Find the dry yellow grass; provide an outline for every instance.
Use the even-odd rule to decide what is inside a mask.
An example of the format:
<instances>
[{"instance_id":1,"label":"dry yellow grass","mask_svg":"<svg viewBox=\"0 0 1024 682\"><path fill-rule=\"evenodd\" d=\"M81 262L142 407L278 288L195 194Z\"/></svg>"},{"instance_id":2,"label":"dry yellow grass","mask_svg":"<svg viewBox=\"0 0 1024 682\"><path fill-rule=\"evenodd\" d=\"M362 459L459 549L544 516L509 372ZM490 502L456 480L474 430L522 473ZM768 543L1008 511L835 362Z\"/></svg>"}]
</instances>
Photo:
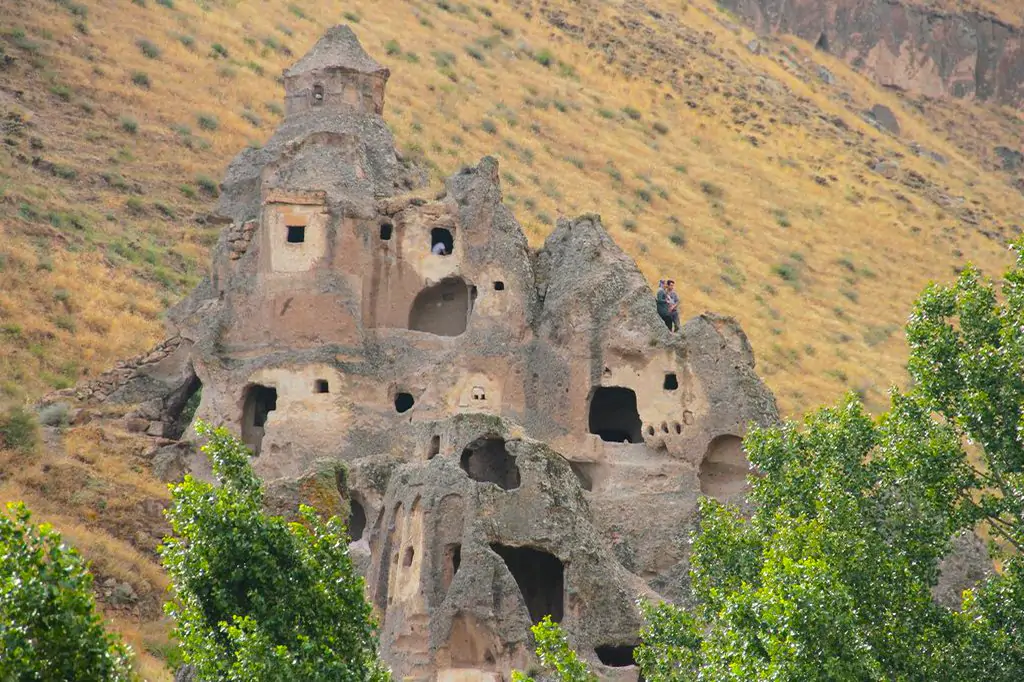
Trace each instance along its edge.
<instances>
[{"instance_id":1,"label":"dry yellow grass","mask_svg":"<svg viewBox=\"0 0 1024 682\"><path fill-rule=\"evenodd\" d=\"M334 23L351 23L369 52L393 69L386 114L402 150L427 164L433 182L488 153L500 158L505 196L535 246L559 217L594 210L652 281L665 274L679 280L686 314L715 310L736 316L750 336L763 374L790 416L856 388L878 409L888 385L905 381L902 327L916 293L931 279L948 280L967 258L996 274L1008 261L1004 241L1024 214L1024 199L995 168L991 147L1018 142L1022 128L1015 111L965 102L931 102L882 90L834 59L793 38L765 42L766 54L752 55L745 46L754 35L727 22L711 0L648 0L660 19L630 3L552 0L543 7L526 0L353 0L342 3L312 0L128 2L7 0L0 9L0 48L17 61L0 69L0 280L0 401L27 399L109 367L115 359L141 351L159 338L161 309L184 294L205 269L214 231L196 220L212 207L211 186L239 148L266 140L280 119L280 73ZM24 497L113 573L159 589L153 555L117 527L134 504L166 494L141 471L135 447L88 429L72 433L66 452L48 455L2 483L0 498ZM859 115L877 102L891 107L903 126L899 138L878 132ZM157 651L155 616L132 624L116 613L115 623ZM100 490L57 486L68 508L51 502L42 486L56 478L99 481ZM1021 14L1012 3L978 2L1011 21ZM892 179L870 170L882 158L899 165ZM554 10L581 38L550 24ZM817 78L818 64L835 74L833 86ZM911 142L946 160L912 153Z\"/></svg>"}]
</instances>

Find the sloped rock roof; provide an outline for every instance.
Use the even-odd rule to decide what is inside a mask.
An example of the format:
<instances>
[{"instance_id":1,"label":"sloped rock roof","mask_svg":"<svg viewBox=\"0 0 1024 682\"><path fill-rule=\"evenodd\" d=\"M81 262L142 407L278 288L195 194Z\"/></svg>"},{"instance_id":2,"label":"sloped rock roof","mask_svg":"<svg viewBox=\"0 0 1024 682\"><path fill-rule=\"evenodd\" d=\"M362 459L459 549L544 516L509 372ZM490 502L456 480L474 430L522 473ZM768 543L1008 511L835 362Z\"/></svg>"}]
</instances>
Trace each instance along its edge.
<instances>
[{"instance_id":1,"label":"sloped rock roof","mask_svg":"<svg viewBox=\"0 0 1024 682\"><path fill-rule=\"evenodd\" d=\"M339 25L332 28L316 43L312 49L289 69L285 71L285 77L291 77L312 71L333 68L338 68L354 72L367 74L388 73L388 69L377 62L366 53L352 29L345 25Z\"/></svg>"}]
</instances>

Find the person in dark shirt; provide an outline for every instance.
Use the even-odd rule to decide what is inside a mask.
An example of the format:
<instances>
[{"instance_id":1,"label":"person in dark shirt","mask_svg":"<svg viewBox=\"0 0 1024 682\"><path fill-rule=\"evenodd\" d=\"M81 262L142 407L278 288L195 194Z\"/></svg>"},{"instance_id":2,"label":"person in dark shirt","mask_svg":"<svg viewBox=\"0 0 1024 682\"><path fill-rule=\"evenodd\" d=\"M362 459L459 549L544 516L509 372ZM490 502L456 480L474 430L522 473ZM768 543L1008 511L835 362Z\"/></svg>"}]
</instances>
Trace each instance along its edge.
<instances>
[{"instance_id":1,"label":"person in dark shirt","mask_svg":"<svg viewBox=\"0 0 1024 682\"><path fill-rule=\"evenodd\" d=\"M670 305L668 297L668 293L665 288L665 281L660 279L656 298L657 312L670 330L672 329L672 319L670 309Z\"/></svg>"}]
</instances>

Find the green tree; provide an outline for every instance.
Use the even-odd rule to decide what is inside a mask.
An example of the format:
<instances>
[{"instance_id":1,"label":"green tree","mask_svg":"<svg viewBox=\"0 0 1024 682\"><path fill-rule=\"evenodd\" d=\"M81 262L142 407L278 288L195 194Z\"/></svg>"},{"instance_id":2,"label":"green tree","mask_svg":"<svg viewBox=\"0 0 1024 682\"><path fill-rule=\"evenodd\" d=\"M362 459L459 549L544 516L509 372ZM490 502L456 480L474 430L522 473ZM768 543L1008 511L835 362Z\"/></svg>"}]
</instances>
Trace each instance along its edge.
<instances>
[{"instance_id":1,"label":"green tree","mask_svg":"<svg viewBox=\"0 0 1024 682\"><path fill-rule=\"evenodd\" d=\"M78 552L62 544L61 536L47 524L33 526L29 510L21 503L7 504L7 513L0 514L0 682L10 682L64 680L87 680L101 682L119 682L131 679L130 650L104 630L102 620L96 611L92 588L92 577Z\"/></svg>"},{"instance_id":2,"label":"green tree","mask_svg":"<svg viewBox=\"0 0 1024 682\"><path fill-rule=\"evenodd\" d=\"M172 488L172 503L167 512L174 534L161 548L164 563L172 579L175 598L166 608L174 619L184 659L195 666L198 678L208 682L258 680L262 682L385 681L391 676L378 660L375 624L364 595L364 582L351 563L345 526L336 516L323 522L309 506L300 508L301 522L292 523L264 513L262 487L249 463L250 451L223 428L215 429L201 422L196 431L209 439L203 450L212 460L216 486L189 477Z\"/></svg>"},{"instance_id":3,"label":"green tree","mask_svg":"<svg viewBox=\"0 0 1024 682\"><path fill-rule=\"evenodd\" d=\"M691 583L698 607L689 613L669 604L643 606L646 623L635 658L649 682L672 680L729 681L1024 680L1024 583L1019 552L1024 544L1024 265L1021 258L1003 279L1002 295L970 266L953 286L931 286L921 295L907 328L913 388L906 394L893 390L889 412L872 419L852 394L837 406L812 413L802 423L750 431L744 448L761 475L751 479L754 510L749 518L710 499L702 500L691 556ZM937 605L930 595L953 535L986 524L998 539L1005 570L966 593L960 612ZM563 635L556 629L537 634L538 652L548 668L559 671L566 652L553 645Z\"/></svg>"}]
</instances>

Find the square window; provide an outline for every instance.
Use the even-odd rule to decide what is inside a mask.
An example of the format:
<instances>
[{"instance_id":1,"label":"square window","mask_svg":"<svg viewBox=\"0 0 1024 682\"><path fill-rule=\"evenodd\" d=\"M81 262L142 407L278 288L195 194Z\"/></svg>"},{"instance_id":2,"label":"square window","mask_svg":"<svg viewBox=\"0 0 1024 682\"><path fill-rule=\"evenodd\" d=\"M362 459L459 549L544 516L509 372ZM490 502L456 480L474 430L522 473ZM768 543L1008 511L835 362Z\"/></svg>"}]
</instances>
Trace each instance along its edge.
<instances>
[{"instance_id":1,"label":"square window","mask_svg":"<svg viewBox=\"0 0 1024 682\"><path fill-rule=\"evenodd\" d=\"M496 281L493 283L493 287L495 291L502 291L506 288L504 282L500 281Z\"/></svg>"},{"instance_id":2,"label":"square window","mask_svg":"<svg viewBox=\"0 0 1024 682\"><path fill-rule=\"evenodd\" d=\"M666 390L674 391L674 390L678 389L678 382L677 377L675 373L666 373L663 388Z\"/></svg>"},{"instance_id":3,"label":"square window","mask_svg":"<svg viewBox=\"0 0 1024 682\"><path fill-rule=\"evenodd\" d=\"M289 225L287 228L287 243L303 243L305 238L305 226L295 226Z\"/></svg>"},{"instance_id":4,"label":"square window","mask_svg":"<svg viewBox=\"0 0 1024 682\"><path fill-rule=\"evenodd\" d=\"M320 379L315 381L314 386L315 393L322 394L329 393L329 385L327 380Z\"/></svg>"}]
</instances>

